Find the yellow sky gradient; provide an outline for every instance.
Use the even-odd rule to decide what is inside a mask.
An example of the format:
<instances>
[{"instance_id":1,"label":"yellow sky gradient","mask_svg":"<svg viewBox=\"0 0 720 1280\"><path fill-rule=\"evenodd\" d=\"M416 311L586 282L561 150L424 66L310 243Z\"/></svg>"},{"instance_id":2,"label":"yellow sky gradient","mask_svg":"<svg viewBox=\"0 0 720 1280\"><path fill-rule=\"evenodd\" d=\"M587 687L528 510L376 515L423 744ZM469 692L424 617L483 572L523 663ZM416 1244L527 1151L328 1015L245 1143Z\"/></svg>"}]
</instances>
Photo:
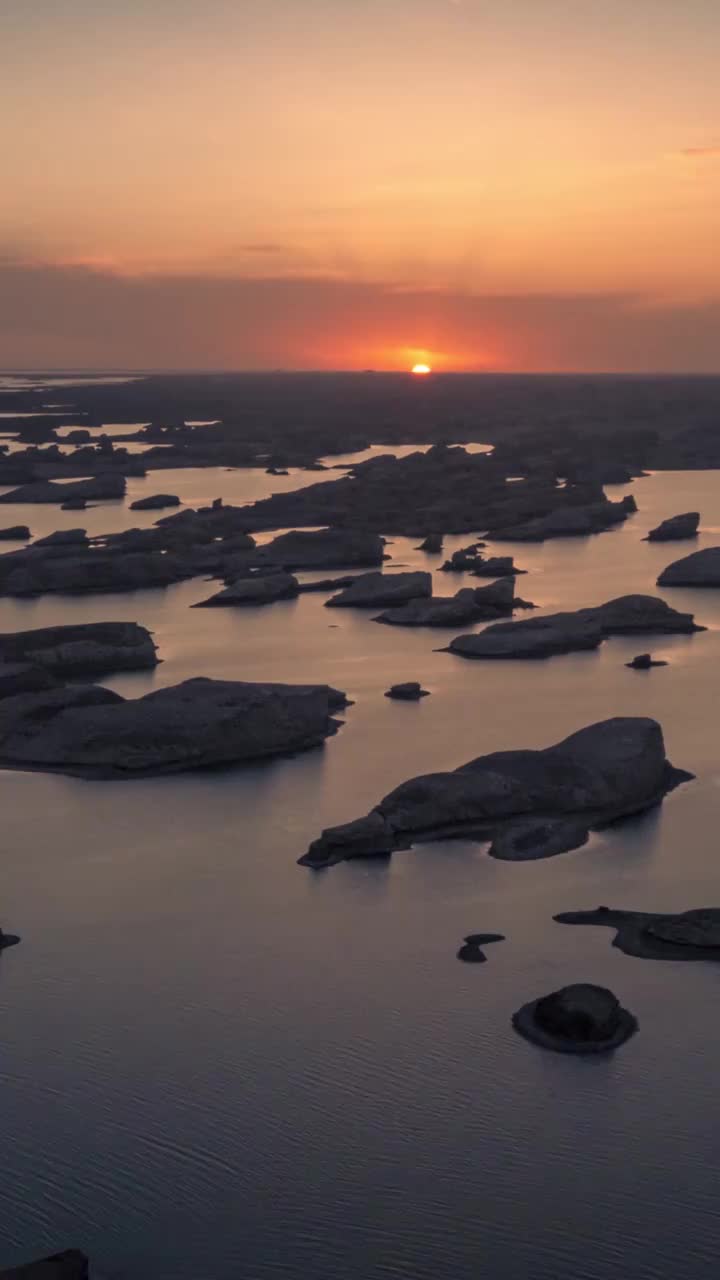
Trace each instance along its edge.
<instances>
[{"instance_id":1,"label":"yellow sky gradient","mask_svg":"<svg viewBox=\"0 0 720 1280\"><path fill-rule=\"evenodd\" d=\"M56 272L53 299L61 320L57 270L101 283L187 281L187 305L199 306L197 282L297 281L305 288L304 348L279 323L277 346L249 342L245 356L217 333L218 356L247 364L391 365L413 351L431 351L445 367L515 367L524 350L511 351L508 334L448 325L449 299L516 299L518 317L523 299L632 297L636 322L652 326L656 310L712 315L720 293L720 81L720 6L707 0L504 0L193 0L6 0L0 8L0 43L4 51L0 109L3 198L0 202L0 258L13 269L14 299L23 271L36 291L40 270ZM371 332L327 335L312 284L375 290L378 312ZM34 335L14 326L0 295L0 334L11 359L68 359L68 334ZM607 346L553 367L614 367ZM402 296L423 297L426 320L410 324L397 302ZM192 359L193 333L178 334L183 360ZM115 329L116 349L132 350L131 336ZM154 365L166 354L159 340L144 363Z\"/></svg>"}]
</instances>

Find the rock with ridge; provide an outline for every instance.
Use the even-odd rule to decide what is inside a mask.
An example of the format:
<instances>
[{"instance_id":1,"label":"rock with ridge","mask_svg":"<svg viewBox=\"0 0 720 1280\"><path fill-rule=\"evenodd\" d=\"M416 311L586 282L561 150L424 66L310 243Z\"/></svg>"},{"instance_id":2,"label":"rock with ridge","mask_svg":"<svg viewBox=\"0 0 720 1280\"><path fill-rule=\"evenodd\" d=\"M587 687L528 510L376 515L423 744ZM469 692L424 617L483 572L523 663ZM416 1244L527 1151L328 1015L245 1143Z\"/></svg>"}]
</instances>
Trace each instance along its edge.
<instances>
[{"instance_id":1,"label":"rock with ridge","mask_svg":"<svg viewBox=\"0 0 720 1280\"><path fill-rule=\"evenodd\" d=\"M431 597L432 588L432 576L426 572L398 572L390 574L372 572L356 577L352 585L325 602L326 607L377 607L390 606L421 598Z\"/></svg>"},{"instance_id":2,"label":"rock with ridge","mask_svg":"<svg viewBox=\"0 0 720 1280\"><path fill-rule=\"evenodd\" d=\"M194 604L192 608L251 606L264 605L296 597L299 592L298 580L291 574L283 572L275 572L245 578L238 581L205 600Z\"/></svg>"},{"instance_id":3,"label":"rock with ridge","mask_svg":"<svg viewBox=\"0 0 720 1280\"><path fill-rule=\"evenodd\" d=\"M419 682L406 682L394 685L385 693L386 697L397 700L410 701L416 701L426 696L429 696L429 692L423 689Z\"/></svg>"},{"instance_id":4,"label":"rock with ridge","mask_svg":"<svg viewBox=\"0 0 720 1280\"><path fill-rule=\"evenodd\" d=\"M607 637L615 635L653 633L662 634L688 634L705 629L695 623L693 615L679 612L658 597L631 595L617 598L600 606L570 612L491 625L480 633L457 636L450 642L449 651L463 657L485 659L519 659L542 658L579 651L596 649Z\"/></svg>"},{"instance_id":5,"label":"rock with ridge","mask_svg":"<svg viewBox=\"0 0 720 1280\"><path fill-rule=\"evenodd\" d=\"M31 537L31 532L28 526L24 525L17 525L0 529L0 540L9 541L28 541Z\"/></svg>"},{"instance_id":6,"label":"rock with ridge","mask_svg":"<svg viewBox=\"0 0 720 1280\"><path fill-rule=\"evenodd\" d=\"M141 498L136 500L130 504L130 510L147 510L162 509L170 507L176 507L180 505L180 499L177 495L163 494L156 494Z\"/></svg>"},{"instance_id":7,"label":"rock with ridge","mask_svg":"<svg viewBox=\"0 0 720 1280\"><path fill-rule=\"evenodd\" d=\"M520 856L542 856L580 846L592 828L645 810L657 804L670 789L693 776L673 768L666 759L661 725L649 718L625 718L610 719L587 727L547 750L500 751L477 759L450 772L440 772L414 778L394 789L366 816L348 825L325 830L300 861L304 866L324 867L360 853L384 853L422 841L459 837L496 842L498 856L514 856L507 833L513 830L527 834L531 821L547 832L536 831L534 849L529 855L520 840Z\"/></svg>"},{"instance_id":8,"label":"rock with ridge","mask_svg":"<svg viewBox=\"0 0 720 1280\"><path fill-rule=\"evenodd\" d=\"M99 685L72 686L0 700L0 766L122 779L233 764L317 747L338 728L333 712L348 704L345 695L325 685L291 685L254 683L195 678L173 687L159 689L140 698L127 700Z\"/></svg>"},{"instance_id":9,"label":"rock with ridge","mask_svg":"<svg viewBox=\"0 0 720 1280\"><path fill-rule=\"evenodd\" d=\"M102 622L64 625L0 634L0 664L28 664L61 679L99 674L115 671L151 669L158 664L156 648L148 629L134 622ZM49 687L36 682L34 688ZM26 691L18 687L17 692Z\"/></svg>"},{"instance_id":10,"label":"rock with ridge","mask_svg":"<svg viewBox=\"0 0 720 1280\"><path fill-rule=\"evenodd\" d=\"M513 1015L513 1026L525 1038L543 1047L569 1053L597 1053L617 1048L637 1031L637 1021L633 1015L623 1008L611 990L592 984L578 983L560 989L525 1005Z\"/></svg>"},{"instance_id":11,"label":"rock with ridge","mask_svg":"<svg viewBox=\"0 0 720 1280\"><path fill-rule=\"evenodd\" d=\"M661 586L720 587L720 545L696 551L666 567L657 579L657 585Z\"/></svg>"},{"instance_id":12,"label":"rock with ridge","mask_svg":"<svg viewBox=\"0 0 720 1280\"><path fill-rule=\"evenodd\" d=\"M697 536L700 514L696 512L688 512L668 518L649 532L645 540L652 542L691 539Z\"/></svg>"}]
</instances>

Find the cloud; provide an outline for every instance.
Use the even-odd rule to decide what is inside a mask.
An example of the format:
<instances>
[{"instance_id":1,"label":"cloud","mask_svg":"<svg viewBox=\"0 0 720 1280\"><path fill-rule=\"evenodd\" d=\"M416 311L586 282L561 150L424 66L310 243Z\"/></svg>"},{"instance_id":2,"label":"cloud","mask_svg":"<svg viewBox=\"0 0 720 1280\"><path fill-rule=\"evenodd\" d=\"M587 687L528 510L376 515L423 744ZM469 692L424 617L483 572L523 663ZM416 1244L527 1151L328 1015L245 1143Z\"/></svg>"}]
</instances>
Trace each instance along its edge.
<instances>
[{"instance_id":1,"label":"cloud","mask_svg":"<svg viewBox=\"0 0 720 1280\"><path fill-rule=\"evenodd\" d=\"M0 342L5 367L61 367L196 369L331 368L404 367L409 348L429 350L440 367L544 371L635 371L720 372L720 300L686 305L650 301L630 294L577 294L479 295L459 290L400 290L382 282L364 283L329 278L196 275L118 275L100 267L2 262L0 253Z\"/></svg>"}]
</instances>

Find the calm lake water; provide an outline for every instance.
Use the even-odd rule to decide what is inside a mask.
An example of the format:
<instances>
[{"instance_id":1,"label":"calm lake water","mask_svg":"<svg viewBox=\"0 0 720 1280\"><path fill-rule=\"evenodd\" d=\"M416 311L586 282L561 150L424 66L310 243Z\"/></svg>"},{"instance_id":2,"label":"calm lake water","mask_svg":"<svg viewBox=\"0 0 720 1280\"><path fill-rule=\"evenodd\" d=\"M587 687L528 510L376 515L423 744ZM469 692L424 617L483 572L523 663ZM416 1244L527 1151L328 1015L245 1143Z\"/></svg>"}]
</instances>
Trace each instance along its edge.
<instances>
[{"instance_id":1,"label":"calm lake water","mask_svg":"<svg viewBox=\"0 0 720 1280\"><path fill-rule=\"evenodd\" d=\"M316 594L257 610L190 611L217 586L196 579L161 592L0 603L0 630L84 620L136 619L153 629L164 662L155 673L114 677L106 683L130 696L198 674L255 680L327 681L353 697L343 730L320 751L256 767L124 784L0 772L3 835L0 922L24 941L0 960L0 1084L4 1174L0 1188L0 1264L72 1244L86 1249L109 1280L476 1280L478 1275L500 1280L716 1280L720 1215L714 1180L717 1153L720 968L630 959L610 947L611 932L557 926L554 912L600 904L652 910L719 904L720 750L716 695L720 653L720 592L667 590L663 597L711 628L694 636L610 640L600 651L541 662L474 663L434 651L447 633L383 628L356 611L329 611ZM698 774L651 815L601 835L577 852L534 864L501 864L467 841L431 845L396 854L389 863L355 862L314 874L294 862L322 827L359 816L395 784L417 773L452 767L491 749L547 746L579 727L615 713L657 716L673 762ZM658 570L694 545L648 546L641 536L664 516L695 508L703 512L700 546L720 543L720 474L657 473L609 494L635 493L641 511L620 529L588 539L503 548L528 570L518 590L548 611L595 604L629 591L653 592ZM614 1056L585 1060L547 1054L514 1035L510 1014L526 1000L574 979L609 984L639 1019L640 1033ZM250 500L286 483L254 471L184 471L130 482L130 494L177 491L187 503ZM106 503L84 514L7 506L3 523L28 522L36 535L82 523L94 533L151 522L153 515ZM463 933L488 930L508 935L479 969L454 958ZM382 693L393 681L418 678L434 695L418 704L393 704ZM395 538L389 568L441 564ZM670 661L665 669L636 674L622 664L645 647ZM456 591L463 577L439 574L437 591Z\"/></svg>"}]
</instances>

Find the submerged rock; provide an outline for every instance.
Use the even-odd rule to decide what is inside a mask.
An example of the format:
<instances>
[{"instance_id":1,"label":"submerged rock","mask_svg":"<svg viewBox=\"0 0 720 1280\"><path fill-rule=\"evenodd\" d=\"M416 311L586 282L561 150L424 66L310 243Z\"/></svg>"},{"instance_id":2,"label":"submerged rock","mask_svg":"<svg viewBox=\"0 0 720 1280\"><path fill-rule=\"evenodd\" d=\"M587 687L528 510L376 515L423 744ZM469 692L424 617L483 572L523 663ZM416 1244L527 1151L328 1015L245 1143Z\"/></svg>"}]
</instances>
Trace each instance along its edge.
<instances>
[{"instance_id":1,"label":"submerged rock","mask_svg":"<svg viewBox=\"0 0 720 1280\"><path fill-rule=\"evenodd\" d=\"M690 539L697 536L700 515L697 511L677 515L666 519L649 532L645 540L652 542L686 539Z\"/></svg>"},{"instance_id":2,"label":"submerged rock","mask_svg":"<svg viewBox=\"0 0 720 1280\"><path fill-rule=\"evenodd\" d=\"M0 1280L89 1280L89 1260L86 1255L77 1250L68 1250L37 1261L0 1271Z\"/></svg>"},{"instance_id":3,"label":"submerged rock","mask_svg":"<svg viewBox=\"0 0 720 1280\"><path fill-rule=\"evenodd\" d=\"M671 564L664 569L657 580L658 586L720 587L720 547L710 547L695 552Z\"/></svg>"},{"instance_id":4,"label":"submerged rock","mask_svg":"<svg viewBox=\"0 0 720 1280\"><path fill-rule=\"evenodd\" d=\"M326 607L380 607L431 596L432 586L431 574L424 572L401 572L390 574L375 572L357 576L351 585L336 596L325 602Z\"/></svg>"},{"instance_id":5,"label":"submerged rock","mask_svg":"<svg viewBox=\"0 0 720 1280\"><path fill-rule=\"evenodd\" d=\"M419 682L407 682L394 685L383 695L392 699L408 701L416 701L426 696L429 696L429 692L423 689Z\"/></svg>"},{"instance_id":6,"label":"submerged rock","mask_svg":"<svg viewBox=\"0 0 720 1280\"><path fill-rule=\"evenodd\" d=\"M138 499L130 504L130 510L147 510L162 509L170 507L176 507L180 505L180 499L177 495L161 494L155 494L147 497Z\"/></svg>"},{"instance_id":7,"label":"submerged rock","mask_svg":"<svg viewBox=\"0 0 720 1280\"><path fill-rule=\"evenodd\" d=\"M613 945L628 955L649 959L667 960L720 961L720 908L700 908L678 913L652 913L611 909L603 905L595 910L560 913L553 918L562 924L605 926L616 930Z\"/></svg>"},{"instance_id":8,"label":"submerged rock","mask_svg":"<svg viewBox=\"0 0 720 1280\"><path fill-rule=\"evenodd\" d=\"M196 678L128 701L102 686L75 686L9 698L0 701L0 762L3 766L67 772L89 777L129 778L235 763L303 750L319 745L338 728L331 712L347 704L345 695L324 685L294 685L253 683Z\"/></svg>"},{"instance_id":9,"label":"submerged rock","mask_svg":"<svg viewBox=\"0 0 720 1280\"><path fill-rule=\"evenodd\" d=\"M651 653L643 653L634 657L631 662L624 664L629 668L637 670L647 670L653 667L663 667L668 665L666 661L653 659Z\"/></svg>"},{"instance_id":10,"label":"submerged rock","mask_svg":"<svg viewBox=\"0 0 720 1280\"><path fill-rule=\"evenodd\" d=\"M596 649L607 636L648 633L665 634L688 634L705 629L695 623L693 614L678 612L658 597L629 595L608 602L600 606L570 612L495 624L478 633L455 637L449 646L449 651L468 658L507 658L514 659L541 658L578 651Z\"/></svg>"},{"instance_id":11,"label":"submerged rock","mask_svg":"<svg viewBox=\"0 0 720 1280\"><path fill-rule=\"evenodd\" d=\"M615 718L588 726L548 749L497 752L477 759L451 772L438 772L411 779L390 792L366 817L344 826L326 829L300 860L301 864L319 868L363 853L384 853L426 841L456 837L492 841L490 852L502 857L541 857L583 844L590 829L655 806L670 789L693 776L672 767L666 759L661 725L647 718ZM533 830L531 851L524 839ZM512 831L520 832L513 845Z\"/></svg>"},{"instance_id":12,"label":"submerged rock","mask_svg":"<svg viewBox=\"0 0 720 1280\"><path fill-rule=\"evenodd\" d=\"M31 670L37 671L63 678L81 675L95 675L112 671L150 669L158 664L156 648L150 633L145 627L133 622L106 622L67 625L0 634L0 663L33 664ZM30 680L34 689L49 686L38 683L35 676L20 677L21 682ZM29 686L16 692L32 691Z\"/></svg>"},{"instance_id":13,"label":"submerged rock","mask_svg":"<svg viewBox=\"0 0 720 1280\"><path fill-rule=\"evenodd\" d=\"M192 608L264 605L296 597L299 592L298 580L290 573L277 572L244 578L203 601L196 603Z\"/></svg>"},{"instance_id":14,"label":"submerged rock","mask_svg":"<svg viewBox=\"0 0 720 1280\"><path fill-rule=\"evenodd\" d=\"M581 983L567 986L525 1005L513 1015L513 1026L525 1038L542 1047L568 1053L597 1053L617 1048L637 1031L637 1021L633 1015L623 1008L610 990L593 984Z\"/></svg>"}]
</instances>

